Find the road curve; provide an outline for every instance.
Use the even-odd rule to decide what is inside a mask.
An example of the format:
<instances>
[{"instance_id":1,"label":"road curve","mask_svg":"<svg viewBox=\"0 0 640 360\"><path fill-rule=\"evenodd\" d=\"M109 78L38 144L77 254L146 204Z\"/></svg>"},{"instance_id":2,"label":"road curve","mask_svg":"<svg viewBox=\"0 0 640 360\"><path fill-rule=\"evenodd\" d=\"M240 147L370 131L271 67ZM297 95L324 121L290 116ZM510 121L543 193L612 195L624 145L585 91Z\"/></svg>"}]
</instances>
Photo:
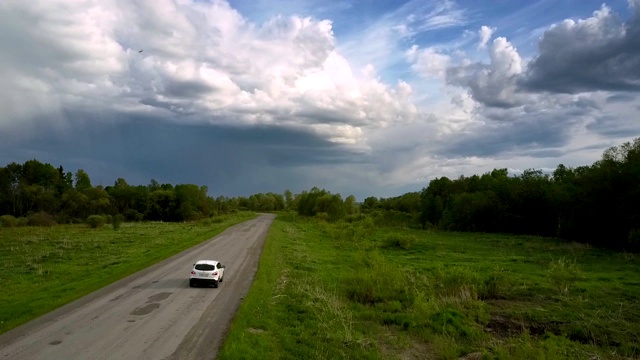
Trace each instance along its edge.
<instances>
[{"instance_id":1,"label":"road curve","mask_svg":"<svg viewBox=\"0 0 640 360\"><path fill-rule=\"evenodd\" d=\"M216 237L86 296L8 332L0 336L0 360L12 359L213 359L242 300L250 287L257 269L259 257L269 228L275 216L270 214L263 214L257 218L231 227ZM206 258L219 260L226 266L224 280L218 288L189 288L188 277L191 266L197 260Z\"/></svg>"}]
</instances>

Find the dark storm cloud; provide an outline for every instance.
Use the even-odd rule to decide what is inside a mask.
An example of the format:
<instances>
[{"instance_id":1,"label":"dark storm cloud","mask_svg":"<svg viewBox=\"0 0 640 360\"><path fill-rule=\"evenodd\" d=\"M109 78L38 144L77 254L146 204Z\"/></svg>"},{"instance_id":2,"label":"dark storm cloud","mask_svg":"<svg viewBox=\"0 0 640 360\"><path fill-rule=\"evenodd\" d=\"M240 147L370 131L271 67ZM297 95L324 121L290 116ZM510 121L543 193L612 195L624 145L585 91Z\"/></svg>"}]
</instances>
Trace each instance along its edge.
<instances>
[{"instance_id":1,"label":"dark storm cloud","mask_svg":"<svg viewBox=\"0 0 640 360\"><path fill-rule=\"evenodd\" d=\"M587 125L587 129L594 132L611 137L624 137L634 133L640 133L640 125L636 120L635 122L629 121L621 121L618 117L609 115L604 115L596 118L595 121Z\"/></svg>"},{"instance_id":2,"label":"dark storm cloud","mask_svg":"<svg viewBox=\"0 0 640 360\"><path fill-rule=\"evenodd\" d=\"M612 95L608 97L607 96L606 102L609 103L625 103L634 101L637 97L635 95L627 94L623 94L617 93L619 94Z\"/></svg>"},{"instance_id":3,"label":"dark storm cloud","mask_svg":"<svg viewBox=\"0 0 640 360\"><path fill-rule=\"evenodd\" d=\"M216 90L210 86L199 81L192 80L190 81L165 80L164 89L164 93L167 95L178 98L197 98L205 95L210 94Z\"/></svg>"},{"instance_id":4,"label":"dark storm cloud","mask_svg":"<svg viewBox=\"0 0 640 360\"><path fill-rule=\"evenodd\" d=\"M293 177L297 167L358 162L357 158L342 148L310 133L279 127L262 126L249 128L176 124L150 117L137 116L120 122L74 120L73 133L44 131L19 140L0 143L0 160L4 162L1 167L12 161L23 162L32 158L57 166L62 165L66 171L75 171L80 167L88 172L94 184L111 185L120 176L132 184L148 184L151 179L172 184L187 183L209 186L210 194L223 194L228 196L243 195L269 191L281 192L288 188L304 187L312 181L312 174ZM86 119L88 115L75 113L72 117Z\"/></svg>"},{"instance_id":5,"label":"dark storm cloud","mask_svg":"<svg viewBox=\"0 0 640 360\"><path fill-rule=\"evenodd\" d=\"M451 156L486 157L493 157L508 154L515 151L534 157L546 157L556 152L549 152L549 148L556 148L565 145L569 137L569 129L564 123L552 118L538 118L537 120L525 119L508 122L493 122L451 139L442 148L442 155Z\"/></svg>"},{"instance_id":6,"label":"dark storm cloud","mask_svg":"<svg viewBox=\"0 0 640 360\"><path fill-rule=\"evenodd\" d=\"M519 84L526 89L533 91L544 91L560 93L576 93L601 90L610 91L640 91L640 1L630 2L634 11L630 19L625 22L608 8L604 6L589 19L576 21L568 20L554 26L545 32L539 43L539 55L529 63L526 75Z\"/></svg>"}]
</instances>

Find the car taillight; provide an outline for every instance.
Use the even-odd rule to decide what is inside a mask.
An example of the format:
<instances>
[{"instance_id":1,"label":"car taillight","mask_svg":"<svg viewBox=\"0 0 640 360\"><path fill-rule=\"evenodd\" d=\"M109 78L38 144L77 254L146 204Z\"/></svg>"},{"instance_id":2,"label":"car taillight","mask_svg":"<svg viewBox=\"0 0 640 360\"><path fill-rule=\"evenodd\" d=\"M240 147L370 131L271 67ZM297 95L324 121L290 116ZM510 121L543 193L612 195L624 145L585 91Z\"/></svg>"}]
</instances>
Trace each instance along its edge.
<instances>
[{"instance_id":1,"label":"car taillight","mask_svg":"<svg viewBox=\"0 0 640 360\"><path fill-rule=\"evenodd\" d=\"M194 275L196 274L195 271L191 271L191 274Z\"/></svg>"},{"instance_id":2,"label":"car taillight","mask_svg":"<svg viewBox=\"0 0 640 360\"><path fill-rule=\"evenodd\" d=\"M218 275L218 273L216 270L213 274L214 276Z\"/></svg>"}]
</instances>

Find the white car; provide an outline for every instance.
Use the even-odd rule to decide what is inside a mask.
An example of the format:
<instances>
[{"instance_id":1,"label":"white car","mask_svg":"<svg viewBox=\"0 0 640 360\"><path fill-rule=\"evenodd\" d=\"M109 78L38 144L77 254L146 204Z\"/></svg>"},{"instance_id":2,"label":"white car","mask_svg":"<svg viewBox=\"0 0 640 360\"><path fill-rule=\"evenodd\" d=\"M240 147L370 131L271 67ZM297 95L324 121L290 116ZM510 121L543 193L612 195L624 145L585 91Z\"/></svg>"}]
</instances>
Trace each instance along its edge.
<instances>
[{"instance_id":1,"label":"white car","mask_svg":"<svg viewBox=\"0 0 640 360\"><path fill-rule=\"evenodd\" d=\"M225 266L218 261L212 260L198 260L193 266L190 275L189 282L189 286L193 287L199 284L213 285L216 289L219 283L223 281Z\"/></svg>"}]
</instances>

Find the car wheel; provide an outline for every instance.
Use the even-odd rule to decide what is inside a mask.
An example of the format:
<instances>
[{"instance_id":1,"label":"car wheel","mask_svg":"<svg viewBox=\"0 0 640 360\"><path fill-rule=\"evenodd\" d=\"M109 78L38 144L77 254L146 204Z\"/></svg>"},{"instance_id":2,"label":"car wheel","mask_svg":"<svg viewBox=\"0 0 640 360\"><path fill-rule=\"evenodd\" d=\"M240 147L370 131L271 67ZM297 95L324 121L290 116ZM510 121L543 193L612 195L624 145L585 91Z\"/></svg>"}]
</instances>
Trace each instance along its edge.
<instances>
[{"instance_id":1,"label":"car wheel","mask_svg":"<svg viewBox=\"0 0 640 360\"><path fill-rule=\"evenodd\" d=\"M195 287L195 282L192 280L189 281L189 286L191 287Z\"/></svg>"}]
</instances>

